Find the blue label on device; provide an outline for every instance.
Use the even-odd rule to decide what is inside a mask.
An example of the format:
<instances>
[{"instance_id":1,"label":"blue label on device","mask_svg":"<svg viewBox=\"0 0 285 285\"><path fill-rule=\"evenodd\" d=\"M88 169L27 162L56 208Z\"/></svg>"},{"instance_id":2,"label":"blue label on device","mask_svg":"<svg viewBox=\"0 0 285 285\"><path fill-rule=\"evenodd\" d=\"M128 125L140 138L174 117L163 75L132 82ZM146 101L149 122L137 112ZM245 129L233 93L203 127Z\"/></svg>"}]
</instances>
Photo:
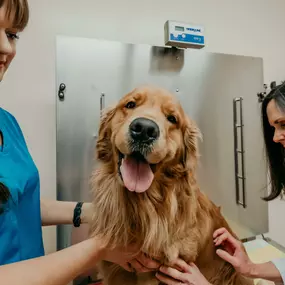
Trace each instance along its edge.
<instances>
[{"instance_id":1,"label":"blue label on device","mask_svg":"<svg viewBox=\"0 0 285 285\"><path fill-rule=\"evenodd\" d=\"M170 40L175 41L185 42L189 43L204 44L204 36L193 35L189 34L184 34L184 37L181 35L174 36L174 34L170 34Z\"/></svg>"}]
</instances>

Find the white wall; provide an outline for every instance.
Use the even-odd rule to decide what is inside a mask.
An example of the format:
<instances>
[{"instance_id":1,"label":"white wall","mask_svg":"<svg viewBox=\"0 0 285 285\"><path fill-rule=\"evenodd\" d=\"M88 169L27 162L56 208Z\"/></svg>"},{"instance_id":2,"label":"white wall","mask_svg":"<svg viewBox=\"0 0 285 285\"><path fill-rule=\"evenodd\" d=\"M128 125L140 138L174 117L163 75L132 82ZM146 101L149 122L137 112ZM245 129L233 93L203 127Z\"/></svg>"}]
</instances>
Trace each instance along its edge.
<instances>
[{"instance_id":1,"label":"white wall","mask_svg":"<svg viewBox=\"0 0 285 285\"><path fill-rule=\"evenodd\" d=\"M159 45L164 45L163 32L163 26L166 20L171 19L205 25L206 31L206 49L209 51L263 57L265 82L273 80L279 81L285 78L285 19L284 15L285 7L285 0L201 0L197 1L191 0L170 1L164 0L146 0L142 1L130 0L113 1L103 0L60 0L29 0L31 8L31 19L28 29L23 33L18 45L18 55L1 87L1 105L16 115L23 129L32 154L41 174L42 196L55 198L56 188L55 150L56 146L55 134L55 36L59 34L101 38L126 42ZM270 204L270 235L278 242L285 244L285 224L281 225L285 212L285 202L278 201ZM55 228L51 228L44 231L45 246L48 253L55 250Z\"/></svg>"}]
</instances>

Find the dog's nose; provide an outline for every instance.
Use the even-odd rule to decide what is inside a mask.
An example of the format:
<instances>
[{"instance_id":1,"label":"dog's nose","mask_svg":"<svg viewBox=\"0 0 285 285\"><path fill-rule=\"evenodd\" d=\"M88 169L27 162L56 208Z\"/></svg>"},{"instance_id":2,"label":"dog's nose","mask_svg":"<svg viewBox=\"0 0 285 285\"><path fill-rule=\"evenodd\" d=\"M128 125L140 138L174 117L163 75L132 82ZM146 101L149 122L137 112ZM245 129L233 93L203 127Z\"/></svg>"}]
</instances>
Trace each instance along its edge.
<instances>
[{"instance_id":1,"label":"dog's nose","mask_svg":"<svg viewBox=\"0 0 285 285\"><path fill-rule=\"evenodd\" d=\"M159 128L157 124L153 121L149 119L143 118L137 118L131 123L130 128L130 132L131 136L134 140L143 142L147 143L151 143L159 137Z\"/></svg>"}]
</instances>

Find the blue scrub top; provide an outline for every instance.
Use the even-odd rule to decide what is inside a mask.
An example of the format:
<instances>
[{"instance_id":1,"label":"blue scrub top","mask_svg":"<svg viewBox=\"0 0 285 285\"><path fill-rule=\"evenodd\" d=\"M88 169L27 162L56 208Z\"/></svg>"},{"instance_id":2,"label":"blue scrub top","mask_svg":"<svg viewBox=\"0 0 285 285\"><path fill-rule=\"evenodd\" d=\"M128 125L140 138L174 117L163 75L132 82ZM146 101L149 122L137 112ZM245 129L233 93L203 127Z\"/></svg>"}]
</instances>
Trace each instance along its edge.
<instances>
[{"instance_id":1,"label":"blue scrub top","mask_svg":"<svg viewBox=\"0 0 285 285\"><path fill-rule=\"evenodd\" d=\"M37 257L44 255L44 251L42 235L40 204L40 185L39 174L37 169L28 150L23 134L15 118L8 112L0 108L0 130L3 136L3 144L0 148L0 182L9 188L11 196L8 202L1 206L4 211L0 216L0 265L11 263Z\"/></svg>"}]
</instances>

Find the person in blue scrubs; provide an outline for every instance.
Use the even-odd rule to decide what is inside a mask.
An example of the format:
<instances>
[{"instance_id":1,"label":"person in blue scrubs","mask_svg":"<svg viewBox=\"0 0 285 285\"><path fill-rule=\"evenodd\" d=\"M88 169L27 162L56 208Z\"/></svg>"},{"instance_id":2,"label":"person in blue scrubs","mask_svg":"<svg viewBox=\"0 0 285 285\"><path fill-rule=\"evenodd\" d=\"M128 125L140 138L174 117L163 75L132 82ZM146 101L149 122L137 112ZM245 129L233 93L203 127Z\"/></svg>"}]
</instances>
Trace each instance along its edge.
<instances>
[{"instance_id":1,"label":"person in blue scrubs","mask_svg":"<svg viewBox=\"0 0 285 285\"><path fill-rule=\"evenodd\" d=\"M263 200L270 201L280 196L285 186L285 82L272 89L270 93L265 98L262 103L262 109L263 133L270 173L271 183L271 194ZM272 281L279 284L285 284L285 258L273 260L269 262L258 264L253 263L243 249L241 242L236 240L226 229L222 228L215 231L213 235L214 243L217 246L223 245L223 249L218 249L216 254L233 265L238 272L250 278L259 278ZM201 285L211 285L201 273L195 264L186 264L184 260L178 259L175 265L176 268L181 268L182 272L172 267L160 267L157 278L168 285L180 285L184 284Z\"/></svg>"},{"instance_id":2,"label":"person in blue scrubs","mask_svg":"<svg viewBox=\"0 0 285 285\"><path fill-rule=\"evenodd\" d=\"M103 246L104 242L94 237L55 253L45 256L42 235L42 226L48 225L69 224L79 225L87 222L92 210L90 203L79 203L44 200L40 199L40 180L38 170L29 152L24 136L16 119L12 114L0 107L0 283L7 285L41 285L50 284L57 285L66 284L82 273L94 267L99 260L107 260L119 264L129 271L148 271L157 269L160 264L147 258L141 253L131 259L131 254L136 253L136 247L132 246L128 248L109 250ZM23 31L29 20L29 10L27 0L0 0L0 82L16 54L16 43L19 37L19 33Z\"/></svg>"}]
</instances>

